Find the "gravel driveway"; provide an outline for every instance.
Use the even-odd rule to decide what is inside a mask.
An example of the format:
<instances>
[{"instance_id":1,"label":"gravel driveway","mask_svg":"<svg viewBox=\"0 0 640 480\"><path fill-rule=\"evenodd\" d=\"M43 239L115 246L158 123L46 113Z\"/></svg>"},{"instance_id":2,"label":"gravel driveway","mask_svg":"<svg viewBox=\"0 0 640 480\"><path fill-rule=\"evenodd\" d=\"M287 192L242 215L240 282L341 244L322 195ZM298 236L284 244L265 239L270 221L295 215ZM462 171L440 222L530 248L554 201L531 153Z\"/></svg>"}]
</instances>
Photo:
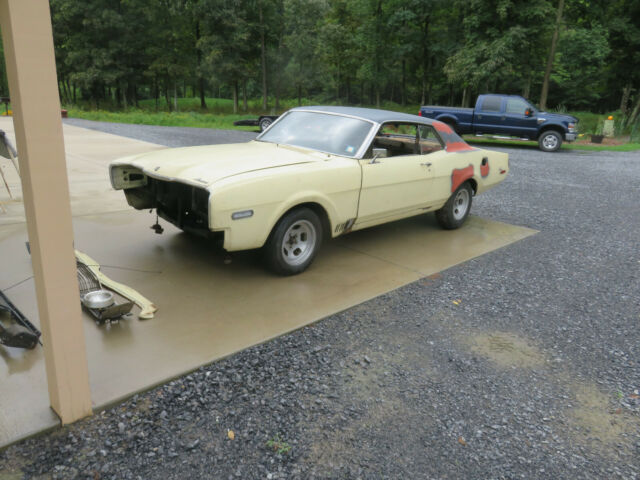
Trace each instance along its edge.
<instances>
[{"instance_id":1,"label":"gravel driveway","mask_svg":"<svg viewBox=\"0 0 640 480\"><path fill-rule=\"evenodd\" d=\"M27 478L156 479L298 478L373 479L599 479L640 477L640 332L637 325L640 318L640 153L592 153L563 151L553 154L510 148L511 174L501 186L474 200L473 214L536 229L539 234L397 290L268 343L243 351L78 423L20 443L0 452L0 479ZM211 135L229 138L236 134L196 129L125 126L131 136L173 145L182 138L194 144ZM92 126L120 133L112 124Z\"/></svg>"}]
</instances>

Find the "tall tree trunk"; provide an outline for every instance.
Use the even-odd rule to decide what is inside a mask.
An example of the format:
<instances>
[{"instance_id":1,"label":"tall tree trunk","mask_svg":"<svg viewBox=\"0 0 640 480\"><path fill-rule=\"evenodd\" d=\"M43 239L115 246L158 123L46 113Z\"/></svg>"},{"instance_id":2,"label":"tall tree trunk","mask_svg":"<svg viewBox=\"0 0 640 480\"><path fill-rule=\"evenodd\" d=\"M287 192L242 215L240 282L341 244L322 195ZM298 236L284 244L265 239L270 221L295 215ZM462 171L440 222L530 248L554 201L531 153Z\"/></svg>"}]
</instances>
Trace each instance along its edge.
<instances>
[{"instance_id":1,"label":"tall tree trunk","mask_svg":"<svg viewBox=\"0 0 640 480\"><path fill-rule=\"evenodd\" d=\"M75 104L77 101L77 91L75 83L73 86L73 103Z\"/></svg>"},{"instance_id":2,"label":"tall tree trunk","mask_svg":"<svg viewBox=\"0 0 640 480\"><path fill-rule=\"evenodd\" d=\"M127 103L128 105L127 96L127 87L125 86L120 87L122 98L122 103L123 109L127 110Z\"/></svg>"},{"instance_id":3,"label":"tall tree trunk","mask_svg":"<svg viewBox=\"0 0 640 480\"><path fill-rule=\"evenodd\" d=\"M261 47L262 78L263 111L267 112L266 111L268 107L267 96L267 78L266 55L265 32L263 17L263 7L261 0L259 2L259 19L260 25Z\"/></svg>"},{"instance_id":4,"label":"tall tree trunk","mask_svg":"<svg viewBox=\"0 0 640 480\"><path fill-rule=\"evenodd\" d=\"M159 89L158 84L158 79L156 74L154 77L154 90L155 108L156 113L158 110Z\"/></svg>"},{"instance_id":5,"label":"tall tree trunk","mask_svg":"<svg viewBox=\"0 0 640 480\"><path fill-rule=\"evenodd\" d=\"M406 61L404 58L402 61L402 86L401 101L401 105L404 106L406 105Z\"/></svg>"},{"instance_id":6,"label":"tall tree trunk","mask_svg":"<svg viewBox=\"0 0 640 480\"><path fill-rule=\"evenodd\" d=\"M532 75L530 69L527 74L526 81L525 85L524 86L522 96L527 99L529 98L532 80Z\"/></svg>"},{"instance_id":7,"label":"tall tree trunk","mask_svg":"<svg viewBox=\"0 0 640 480\"><path fill-rule=\"evenodd\" d=\"M421 104L424 105L425 103L425 88L428 82L427 80L431 67L431 56L429 52L428 38L429 30L430 17L426 16L424 20L422 36L422 58L423 64L422 87L422 93Z\"/></svg>"},{"instance_id":8,"label":"tall tree trunk","mask_svg":"<svg viewBox=\"0 0 640 480\"><path fill-rule=\"evenodd\" d=\"M243 110L245 113L248 109L247 89L246 86L246 80L243 80L242 90L243 100Z\"/></svg>"},{"instance_id":9,"label":"tall tree trunk","mask_svg":"<svg viewBox=\"0 0 640 480\"><path fill-rule=\"evenodd\" d=\"M623 89L621 101L620 106L621 115L624 117L627 111L628 104L632 88L632 83L628 82Z\"/></svg>"},{"instance_id":10,"label":"tall tree trunk","mask_svg":"<svg viewBox=\"0 0 640 480\"><path fill-rule=\"evenodd\" d=\"M465 108L466 106L467 108L467 99L469 86L465 86L463 90L462 100L461 103L461 107Z\"/></svg>"},{"instance_id":11,"label":"tall tree trunk","mask_svg":"<svg viewBox=\"0 0 640 480\"><path fill-rule=\"evenodd\" d=\"M174 80L173 98L174 106L174 111L178 111L177 92L177 82L178 81Z\"/></svg>"},{"instance_id":12,"label":"tall tree trunk","mask_svg":"<svg viewBox=\"0 0 640 480\"><path fill-rule=\"evenodd\" d=\"M233 113L237 115L239 108L238 81L234 81L233 84Z\"/></svg>"},{"instance_id":13,"label":"tall tree trunk","mask_svg":"<svg viewBox=\"0 0 640 480\"><path fill-rule=\"evenodd\" d=\"M337 63L336 67L337 69L336 88L336 102L340 103L339 102L340 96L340 63Z\"/></svg>"},{"instance_id":14,"label":"tall tree trunk","mask_svg":"<svg viewBox=\"0 0 640 480\"><path fill-rule=\"evenodd\" d=\"M204 79L201 75L198 81L199 85L200 103L200 105L202 109L206 109L207 107L205 98L205 81Z\"/></svg>"},{"instance_id":15,"label":"tall tree trunk","mask_svg":"<svg viewBox=\"0 0 640 480\"><path fill-rule=\"evenodd\" d=\"M169 82L167 78L164 85L164 94L167 107L168 111L171 112L172 108L171 101L170 103L169 88Z\"/></svg>"},{"instance_id":16,"label":"tall tree trunk","mask_svg":"<svg viewBox=\"0 0 640 480\"><path fill-rule=\"evenodd\" d=\"M200 101L200 105L201 109L206 109L207 107L205 99L205 81L201 71L202 56L202 52L199 45L199 41L201 37L199 21L196 21L195 31L196 37L196 48L197 70L198 85L199 89Z\"/></svg>"},{"instance_id":17,"label":"tall tree trunk","mask_svg":"<svg viewBox=\"0 0 640 480\"><path fill-rule=\"evenodd\" d=\"M559 0L555 26L551 42L551 46L543 80L541 96L540 97L540 109L544 111L547 107L546 105L547 101L550 77L555 58L555 54L559 32L565 0Z\"/></svg>"},{"instance_id":18,"label":"tall tree trunk","mask_svg":"<svg viewBox=\"0 0 640 480\"><path fill-rule=\"evenodd\" d=\"M638 95L638 100L629 118L628 124L631 125L635 121L638 116L640 112L640 95Z\"/></svg>"},{"instance_id":19,"label":"tall tree trunk","mask_svg":"<svg viewBox=\"0 0 640 480\"><path fill-rule=\"evenodd\" d=\"M348 106L351 102L351 83L350 78L347 78L346 83L346 102Z\"/></svg>"},{"instance_id":20,"label":"tall tree trunk","mask_svg":"<svg viewBox=\"0 0 640 480\"><path fill-rule=\"evenodd\" d=\"M301 84L298 84L297 90L298 102L298 106L301 106L301 88L302 90Z\"/></svg>"}]
</instances>

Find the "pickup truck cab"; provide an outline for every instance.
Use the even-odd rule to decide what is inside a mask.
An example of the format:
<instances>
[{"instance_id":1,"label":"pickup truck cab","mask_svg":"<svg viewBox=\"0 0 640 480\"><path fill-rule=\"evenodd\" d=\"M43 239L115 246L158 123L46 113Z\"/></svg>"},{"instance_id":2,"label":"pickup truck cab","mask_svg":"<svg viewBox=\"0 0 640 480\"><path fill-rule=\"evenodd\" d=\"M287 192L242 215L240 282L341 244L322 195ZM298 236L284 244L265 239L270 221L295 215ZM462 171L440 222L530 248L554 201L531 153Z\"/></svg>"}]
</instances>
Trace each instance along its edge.
<instances>
[{"instance_id":1,"label":"pickup truck cab","mask_svg":"<svg viewBox=\"0 0 640 480\"><path fill-rule=\"evenodd\" d=\"M478 96L475 108L461 108L437 106L421 106L419 116L435 119L448 124L459 134L494 134L533 140L537 140L540 149L546 152L553 152L559 149L563 141L573 142L577 136L577 128L578 120L573 116L543 112L539 111L524 98L513 95L485 94Z\"/></svg>"}]
</instances>

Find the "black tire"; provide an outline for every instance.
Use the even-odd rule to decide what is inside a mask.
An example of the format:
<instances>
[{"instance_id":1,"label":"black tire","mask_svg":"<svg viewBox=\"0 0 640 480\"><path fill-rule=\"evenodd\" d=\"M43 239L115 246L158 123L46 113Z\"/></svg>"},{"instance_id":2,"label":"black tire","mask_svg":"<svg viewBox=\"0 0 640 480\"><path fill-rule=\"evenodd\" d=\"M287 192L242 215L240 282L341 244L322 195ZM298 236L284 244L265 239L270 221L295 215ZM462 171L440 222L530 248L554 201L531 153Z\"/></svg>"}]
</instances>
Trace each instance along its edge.
<instances>
[{"instance_id":1,"label":"black tire","mask_svg":"<svg viewBox=\"0 0 640 480\"><path fill-rule=\"evenodd\" d=\"M447 201L443 207L435 212L436 219L441 227L448 230L458 229L464 223L469 214L472 205L473 191L469 182L465 182L457 188Z\"/></svg>"},{"instance_id":2,"label":"black tire","mask_svg":"<svg viewBox=\"0 0 640 480\"><path fill-rule=\"evenodd\" d=\"M262 132L266 130L273 122L273 121L271 118L265 117L261 119L260 119L259 123L260 131Z\"/></svg>"},{"instance_id":3,"label":"black tire","mask_svg":"<svg viewBox=\"0 0 640 480\"><path fill-rule=\"evenodd\" d=\"M548 130L543 132L540 136L538 140L539 147L541 151L548 152L555 152L561 147L562 143L562 136L557 132L553 130Z\"/></svg>"},{"instance_id":4,"label":"black tire","mask_svg":"<svg viewBox=\"0 0 640 480\"><path fill-rule=\"evenodd\" d=\"M275 226L263 248L264 259L269 269L275 273L284 276L297 274L306 270L313 261L322 244L323 236L322 222L316 213L308 208L302 207L291 211L282 217Z\"/></svg>"}]
</instances>

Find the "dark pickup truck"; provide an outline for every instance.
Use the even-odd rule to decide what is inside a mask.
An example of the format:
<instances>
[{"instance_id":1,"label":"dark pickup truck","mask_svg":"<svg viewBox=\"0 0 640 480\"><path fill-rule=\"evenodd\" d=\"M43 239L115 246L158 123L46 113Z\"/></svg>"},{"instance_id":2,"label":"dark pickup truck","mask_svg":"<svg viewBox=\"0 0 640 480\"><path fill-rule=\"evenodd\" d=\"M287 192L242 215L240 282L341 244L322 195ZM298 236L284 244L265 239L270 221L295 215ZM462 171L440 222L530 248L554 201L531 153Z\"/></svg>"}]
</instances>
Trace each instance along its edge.
<instances>
[{"instance_id":1,"label":"dark pickup truck","mask_svg":"<svg viewBox=\"0 0 640 480\"><path fill-rule=\"evenodd\" d=\"M553 152L559 149L564 140L570 142L576 140L578 120L574 117L567 115L540 112L522 97L511 95L486 94L478 96L475 108L462 108L435 106L421 106L419 116L435 119L448 124L459 134L493 134L530 140L537 140L540 149L546 152Z\"/></svg>"}]
</instances>

